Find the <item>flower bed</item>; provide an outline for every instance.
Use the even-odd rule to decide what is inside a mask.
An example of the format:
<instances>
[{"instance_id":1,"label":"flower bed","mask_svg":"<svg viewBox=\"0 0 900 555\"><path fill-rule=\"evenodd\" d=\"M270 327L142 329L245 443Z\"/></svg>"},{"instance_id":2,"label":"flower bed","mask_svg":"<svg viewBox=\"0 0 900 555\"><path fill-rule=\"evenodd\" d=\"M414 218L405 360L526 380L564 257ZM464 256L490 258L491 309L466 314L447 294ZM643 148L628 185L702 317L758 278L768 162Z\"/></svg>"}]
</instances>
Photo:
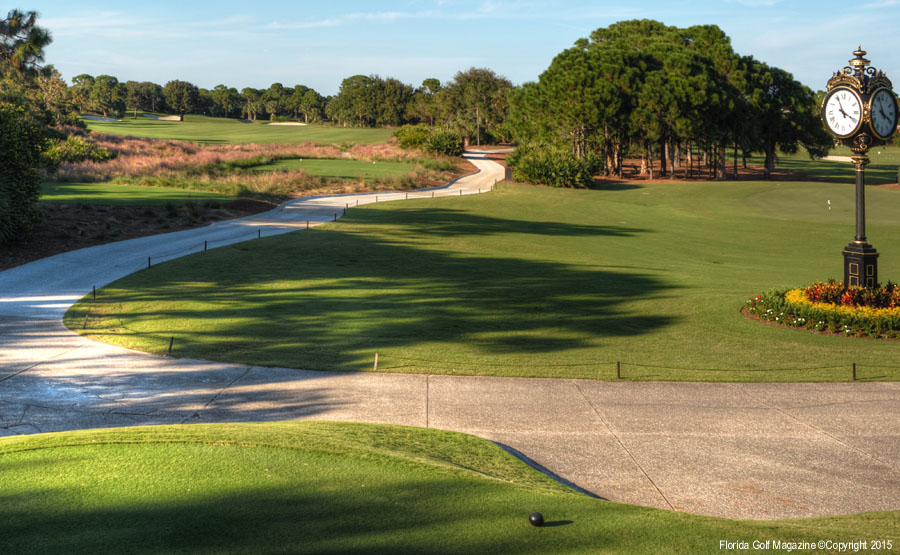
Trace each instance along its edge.
<instances>
[{"instance_id":1,"label":"flower bed","mask_svg":"<svg viewBox=\"0 0 900 555\"><path fill-rule=\"evenodd\" d=\"M759 319L787 326L847 336L900 339L900 287L890 282L884 286L871 289L856 287L844 288L842 283L833 279L826 282L815 282L812 286L796 289L775 289L747 300L744 309L746 313Z\"/></svg>"}]
</instances>

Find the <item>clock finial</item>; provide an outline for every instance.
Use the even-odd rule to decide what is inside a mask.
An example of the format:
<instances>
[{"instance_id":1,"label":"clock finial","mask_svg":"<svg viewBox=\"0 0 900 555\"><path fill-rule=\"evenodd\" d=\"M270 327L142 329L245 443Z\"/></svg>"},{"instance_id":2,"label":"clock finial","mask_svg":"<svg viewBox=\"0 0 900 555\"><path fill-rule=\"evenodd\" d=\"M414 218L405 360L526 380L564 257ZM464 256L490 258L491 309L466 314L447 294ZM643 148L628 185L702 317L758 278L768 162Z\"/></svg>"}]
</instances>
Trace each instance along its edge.
<instances>
[{"instance_id":1,"label":"clock finial","mask_svg":"<svg viewBox=\"0 0 900 555\"><path fill-rule=\"evenodd\" d=\"M857 50L853 52L855 57L849 61L850 66L853 68L858 75L862 73L863 69L870 64L870 60L864 58L867 52L862 49L860 44Z\"/></svg>"}]
</instances>

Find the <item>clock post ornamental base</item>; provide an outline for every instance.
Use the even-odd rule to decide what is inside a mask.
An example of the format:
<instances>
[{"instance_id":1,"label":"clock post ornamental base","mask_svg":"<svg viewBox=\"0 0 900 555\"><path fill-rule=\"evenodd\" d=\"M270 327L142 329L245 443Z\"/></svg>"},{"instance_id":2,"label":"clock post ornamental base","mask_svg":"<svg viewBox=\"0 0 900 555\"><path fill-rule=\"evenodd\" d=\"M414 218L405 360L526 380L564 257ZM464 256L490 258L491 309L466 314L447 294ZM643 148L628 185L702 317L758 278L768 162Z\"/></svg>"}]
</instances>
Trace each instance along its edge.
<instances>
[{"instance_id":1,"label":"clock post ornamental base","mask_svg":"<svg viewBox=\"0 0 900 555\"><path fill-rule=\"evenodd\" d=\"M854 286L873 288L878 284L877 261L879 255L873 246L864 241L855 241L843 248L844 268L844 275L843 282L845 287Z\"/></svg>"}]
</instances>

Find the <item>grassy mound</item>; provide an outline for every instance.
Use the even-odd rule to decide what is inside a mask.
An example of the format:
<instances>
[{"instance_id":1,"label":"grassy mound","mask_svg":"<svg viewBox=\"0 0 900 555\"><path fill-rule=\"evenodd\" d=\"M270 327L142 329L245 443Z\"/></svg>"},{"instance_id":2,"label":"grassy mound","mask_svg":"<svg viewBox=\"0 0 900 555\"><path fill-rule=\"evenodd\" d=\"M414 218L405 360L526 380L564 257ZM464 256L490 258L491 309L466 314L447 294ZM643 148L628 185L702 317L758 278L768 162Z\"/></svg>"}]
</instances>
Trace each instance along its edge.
<instances>
[{"instance_id":1,"label":"grassy mound","mask_svg":"<svg viewBox=\"0 0 900 555\"><path fill-rule=\"evenodd\" d=\"M145 206L162 205L168 203L182 203L187 201L202 202L230 202L237 197L211 192L139 185L124 185L104 183L43 183L42 187L41 202L47 202L71 204L75 203L99 205L128 206Z\"/></svg>"},{"instance_id":2,"label":"grassy mound","mask_svg":"<svg viewBox=\"0 0 900 555\"><path fill-rule=\"evenodd\" d=\"M66 316L67 325L97 340L163 354L174 336L176 356L312 369L369 370L378 351L381 371L572 377L615 379L617 360L628 379L782 381L847 380L854 361L861 379L900 379L900 368L876 368L900 361L900 344L852 341L759 325L739 314L746 298L775 286L811 282L841 270L840 250L853 230L853 186L840 184L747 182L727 183L648 184L595 192L507 186L492 194L386 203L351 209L343 219L308 233L295 233L176 260L133 275L104 288L97 300L83 299ZM900 194L893 189L870 190L869 235L881 252L881 276L900 276L900 244L880 239L899 235ZM80 330L88 312L90 325Z\"/></svg>"},{"instance_id":3,"label":"grassy mound","mask_svg":"<svg viewBox=\"0 0 900 555\"><path fill-rule=\"evenodd\" d=\"M0 490L0 553L220 553L715 553L722 539L801 541L849 541L867 537L900 541L897 512L775 522L741 522L610 503L569 491L536 472L487 441L458 433L379 425L298 422L288 423L177 426L82 431L0 439L0 463L4 474ZM544 514L550 526L535 529L527 523L527 515L536 509Z\"/></svg>"},{"instance_id":4,"label":"grassy mound","mask_svg":"<svg viewBox=\"0 0 900 555\"><path fill-rule=\"evenodd\" d=\"M416 166L412 163L404 162L330 159L284 159L268 164L252 167L257 171L281 171L302 170L310 175L347 179L364 178L379 178L404 175L414 170Z\"/></svg>"}]
</instances>

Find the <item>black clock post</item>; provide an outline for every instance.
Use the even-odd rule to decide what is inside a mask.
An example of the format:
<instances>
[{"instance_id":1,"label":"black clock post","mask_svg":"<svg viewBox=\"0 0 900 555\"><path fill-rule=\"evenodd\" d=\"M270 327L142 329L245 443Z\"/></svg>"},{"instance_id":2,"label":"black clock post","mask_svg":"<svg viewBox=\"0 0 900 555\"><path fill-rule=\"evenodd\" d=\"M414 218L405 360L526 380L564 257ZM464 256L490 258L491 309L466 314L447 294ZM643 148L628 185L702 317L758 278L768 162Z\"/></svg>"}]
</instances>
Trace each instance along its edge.
<instances>
[{"instance_id":1,"label":"black clock post","mask_svg":"<svg viewBox=\"0 0 900 555\"><path fill-rule=\"evenodd\" d=\"M899 116L897 99L892 90L892 84L883 72L871 67L861 48L853 52L855 58L849 61L850 65L835 73L829 81L821 110L822 121L826 130L834 139L835 146L846 145L854 152L851 158L856 170L856 233L853 241L843 249L844 266L843 281L845 287L853 286L874 287L878 284L877 260L879 255L874 247L867 242L865 226L865 168L870 161L867 154L870 147L888 142L896 130Z\"/></svg>"},{"instance_id":2,"label":"black clock post","mask_svg":"<svg viewBox=\"0 0 900 555\"><path fill-rule=\"evenodd\" d=\"M877 261L879 255L874 247L867 242L865 227L865 166L871 161L864 153L850 157L856 168L856 233L853 241L843 249L844 267L843 282L845 286L857 286L874 287L878 284Z\"/></svg>"}]
</instances>

